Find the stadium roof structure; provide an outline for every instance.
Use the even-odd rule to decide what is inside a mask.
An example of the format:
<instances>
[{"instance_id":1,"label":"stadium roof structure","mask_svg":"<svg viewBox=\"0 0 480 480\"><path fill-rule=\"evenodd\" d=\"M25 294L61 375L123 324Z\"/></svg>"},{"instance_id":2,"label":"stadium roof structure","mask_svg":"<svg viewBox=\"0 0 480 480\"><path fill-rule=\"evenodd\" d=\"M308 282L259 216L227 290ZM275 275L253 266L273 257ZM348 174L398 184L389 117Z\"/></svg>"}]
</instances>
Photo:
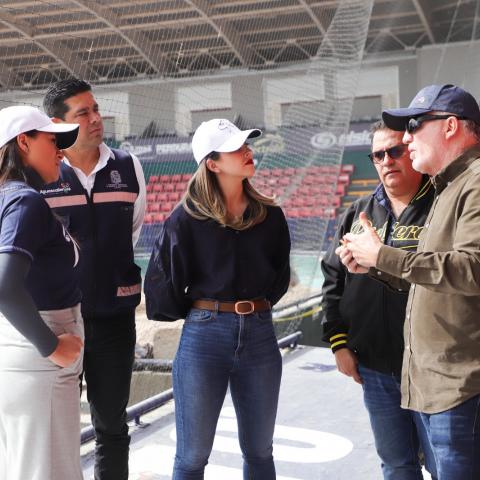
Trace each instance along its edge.
<instances>
[{"instance_id":1,"label":"stadium roof structure","mask_svg":"<svg viewBox=\"0 0 480 480\"><path fill-rule=\"evenodd\" d=\"M58 79L74 75L98 84L153 78L179 78L233 68L256 69L270 69L290 63L314 59L319 51L340 0L48 0L2 0L0 7L0 89L40 89ZM364 54L414 50L426 45L479 39L480 30L477 26L480 13L480 2L473 0L375 0Z\"/></svg>"}]
</instances>

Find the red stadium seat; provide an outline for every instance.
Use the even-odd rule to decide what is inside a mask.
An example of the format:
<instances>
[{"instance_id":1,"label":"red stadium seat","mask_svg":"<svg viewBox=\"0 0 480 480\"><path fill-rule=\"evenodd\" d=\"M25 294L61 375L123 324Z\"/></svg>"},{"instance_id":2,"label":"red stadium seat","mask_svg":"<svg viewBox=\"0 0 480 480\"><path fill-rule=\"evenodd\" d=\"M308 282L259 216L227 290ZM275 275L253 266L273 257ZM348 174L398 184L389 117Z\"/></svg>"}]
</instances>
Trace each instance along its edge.
<instances>
[{"instance_id":1,"label":"red stadium seat","mask_svg":"<svg viewBox=\"0 0 480 480\"><path fill-rule=\"evenodd\" d=\"M157 193L156 200L156 201L161 202L163 202L168 201L168 197L169 193L165 192L159 192L161 193Z\"/></svg>"},{"instance_id":2,"label":"red stadium seat","mask_svg":"<svg viewBox=\"0 0 480 480\"><path fill-rule=\"evenodd\" d=\"M344 184L348 184L350 180L350 178L348 174L340 174L338 177L338 183Z\"/></svg>"},{"instance_id":3,"label":"red stadium seat","mask_svg":"<svg viewBox=\"0 0 480 480\"><path fill-rule=\"evenodd\" d=\"M313 207L311 211L311 215L317 217L323 217L324 213L324 209L321 207Z\"/></svg>"},{"instance_id":4,"label":"red stadium seat","mask_svg":"<svg viewBox=\"0 0 480 480\"><path fill-rule=\"evenodd\" d=\"M171 181L175 183L183 181L182 180L182 175L180 174L175 174L171 176Z\"/></svg>"},{"instance_id":5,"label":"red stadium seat","mask_svg":"<svg viewBox=\"0 0 480 480\"><path fill-rule=\"evenodd\" d=\"M288 208L286 211L286 216L290 218L298 218L300 214L300 212L298 208Z\"/></svg>"},{"instance_id":6,"label":"red stadium seat","mask_svg":"<svg viewBox=\"0 0 480 480\"><path fill-rule=\"evenodd\" d=\"M165 186L161 185L163 184L157 183L153 185L153 191L155 192L159 192L163 191L163 187Z\"/></svg>"},{"instance_id":7,"label":"red stadium seat","mask_svg":"<svg viewBox=\"0 0 480 480\"><path fill-rule=\"evenodd\" d=\"M188 182L190 179L192 175L190 174L182 174L182 181L184 182Z\"/></svg>"},{"instance_id":8,"label":"red stadium seat","mask_svg":"<svg viewBox=\"0 0 480 480\"><path fill-rule=\"evenodd\" d=\"M187 189L188 183L189 182L183 182L183 181L175 184L175 191L182 192L182 193Z\"/></svg>"},{"instance_id":9,"label":"red stadium seat","mask_svg":"<svg viewBox=\"0 0 480 480\"><path fill-rule=\"evenodd\" d=\"M350 164L346 164L341 166L341 172L346 173L353 173L355 168L354 165Z\"/></svg>"},{"instance_id":10,"label":"red stadium seat","mask_svg":"<svg viewBox=\"0 0 480 480\"><path fill-rule=\"evenodd\" d=\"M156 199L157 195L156 193L147 193L146 198L148 203L149 202L155 202L157 198Z\"/></svg>"},{"instance_id":11,"label":"red stadium seat","mask_svg":"<svg viewBox=\"0 0 480 480\"><path fill-rule=\"evenodd\" d=\"M156 202L152 202L154 203L149 203L147 209L149 213L155 212L159 212L160 210L160 203Z\"/></svg>"},{"instance_id":12,"label":"red stadium seat","mask_svg":"<svg viewBox=\"0 0 480 480\"><path fill-rule=\"evenodd\" d=\"M146 185L146 191L149 192L153 192L154 190L154 184L153 184L150 183Z\"/></svg>"},{"instance_id":13,"label":"red stadium seat","mask_svg":"<svg viewBox=\"0 0 480 480\"><path fill-rule=\"evenodd\" d=\"M175 204L171 202L165 202L161 204L161 208L162 212L170 213L173 208L174 208Z\"/></svg>"},{"instance_id":14,"label":"red stadium seat","mask_svg":"<svg viewBox=\"0 0 480 480\"><path fill-rule=\"evenodd\" d=\"M168 215L164 213L155 213L153 217L153 221L157 223L161 223L166 219Z\"/></svg>"},{"instance_id":15,"label":"red stadium seat","mask_svg":"<svg viewBox=\"0 0 480 480\"><path fill-rule=\"evenodd\" d=\"M155 175L151 175L149 179L149 183L157 183L159 180L159 176Z\"/></svg>"},{"instance_id":16,"label":"red stadium seat","mask_svg":"<svg viewBox=\"0 0 480 480\"><path fill-rule=\"evenodd\" d=\"M172 183L167 183L163 185L163 191L168 192L173 192L175 189L175 185Z\"/></svg>"},{"instance_id":17,"label":"red stadium seat","mask_svg":"<svg viewBox=\"0 0 480 480\"><path fill-rule=\"evenodd\" d=\"M168 192L167 195L167 199L168 201L172 201L177 202L180 198L182 193L174 191L176 192Z\"/></svg>"},{"instance_id":18,"label":"red stadium seat","mask_svg":"<svg viewBox=\"0 0 480 480\"><path fill-rule=\"evenodd\" d=\"M297 197L292 199L292 206L295 207L304 207L305 205L305 201L304 199L300 197Z\"/></svg>"}]
</instances>

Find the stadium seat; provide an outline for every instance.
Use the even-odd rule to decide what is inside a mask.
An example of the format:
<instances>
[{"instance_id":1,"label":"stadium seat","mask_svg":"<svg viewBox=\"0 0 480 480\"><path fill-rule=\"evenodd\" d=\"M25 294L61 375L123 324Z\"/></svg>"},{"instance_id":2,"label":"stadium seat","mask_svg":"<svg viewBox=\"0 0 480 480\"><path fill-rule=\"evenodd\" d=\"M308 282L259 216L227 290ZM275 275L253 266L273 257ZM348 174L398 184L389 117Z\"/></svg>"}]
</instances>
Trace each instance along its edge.
<instances>
[{"instance_id":1,"label":"stadium seat","mask_svg":"<svg viewBox=\"0 0 480 480\"><path fill-rule=\"evenodd\" d=\"M182 175L180 174L175 174L171 176L171 181L175 183L183 181L182 180Z\"/></svg>"},{"instance_id":2,"label":"stadium seat","mask_svg":"<svg viewBox=\"0 0 480 480\"><path fill-rule=\"evenodd\" d=\"M300 212L298 208L288 208L286 211L286 216L289 218L298 218L300 214Z\"/></svg>"},{"instance_id":3,"label":"stadium seat","mask_svg":"<svg viewBox=\"0 0 480 480\"><path fill-rule=\"evenodd\" d=\"M304 207L305 205L305 201L303 198L299 197L294 197L296 198L293 198L291 203L292 205L292 207Z\"/></svg>"},{"instance_id":4,"label":"stadium seat","mask_svg":"<svg viewBox=\"0 0 480 480\"><path fill-rule=\"evenodd\" d=\"M346 164L341 166L341 172L346 173L353 173L355 168L354 165L350 164Z\"/></svg>"},{"instance_id":5,"label":"stadium seat","mask_svg":"<svg viewBox=\"0 0 480 480\"><path fill-rule=\"evenodd\" d=\"M167 183L163 185L163 191L168 192L173 192L175 189L175 185L172 183Z\"/></svg>"},{"instance_id":6,"label":"stadium seat","mask_svg":"<svg viewBox=\"0 0 480 480\"><path fill-rule=\"evenodd\" d=\"M156 199L157 195L156 193L147 193L146 198L148 203L149 202L155 202L157 198Z\"/></svg>"},{"instance_id":7,"label":"stadium seat","mask_svg":"<svg viewBox=\"0 0 480 480\"><path fill-rule=\"evenodd\" d=\"M180 199L181 195L181 192L180 192L174 191L176 192L167 192L167 199L168 201L172 201L176 202Z\"/></svg>"},{"instance_id":8,"label":"stadium seat","mask_svg":"<svg viewBox=\"0 0 480 480\"><path fill-rule=\"evenodd\" d=\"M157 223L161 223L166 219L168 215L165 213L155 213L153 216L153 221Z\"/></svg>"},{"instance_id":9,"label":"stadium seat","mask_svg":"<svg viewBox=\"0 0 480 480\"><path fill-rule=\"evenodd\" d=\"M161 193L157 193L156 197L156 201L159 202L163 202L168 201L168 197L169 193L167 192L159 192Z\"/></svg>"},{"instance_id":10,"label":"stadium seat","mask_svg":"<svg viewBox=\"0 0 480 480\"><path fill-rule=\"evenodd\" d=\"M183 192L187 189L188 183L183 181L175 184L175 191L182 192Z\"/></svg>"},{"instance_id":11,"label":"stadium seat","mask_svg":"<svg viewBox=\"0 0 480 480\"><path fill-rule=\"evenodd\" d=\"M159 180L159 176L155 175L151 175L149 179L149 183L157 183Z\"/></svg>"},{"instance_id":12,"label":"stadium seat","mask_svg":"<svg viewBox=\"0 0 480 480\"><path fill-rule=\"evenodd\" d=\"M173 208L174 208L175 204L171 202L166 202L162 204L161 203L161 208L162 212L169 213L170 213Z\"/></svg>"},{"instance_id":13,"label":"stadium seat","mask_svg":"<svg viewBox=\"0 0 480 480\"><path fill-rule=\"evenodd\" d=\"M348 184L350 180L350 178L348 174L344 173L338 176L338 183L344 184Z\"/></svg>"},{"instance_id":14,"label":"stadium seat","mask_svg":"<svg viewBox=\"0 0 480 480\"><path fill-rule=\"evenodd\" d=\"M151 202L153 203L149 203L147 209L149 213L154 212L159 212L160 210L160 206L161 204L157 202Z\"/></svg>"},{"instance_id":15,"label":"stadium seat","mask_svg":"<svg viewBox=\"0 0 480 480\"><path fill-rule=\"evenodd\" d=\"M155 192L159 192L163 191L164 185L161 184L161 183L157 183L153 185L153 191Z\"/></svg>"}]
</instances>

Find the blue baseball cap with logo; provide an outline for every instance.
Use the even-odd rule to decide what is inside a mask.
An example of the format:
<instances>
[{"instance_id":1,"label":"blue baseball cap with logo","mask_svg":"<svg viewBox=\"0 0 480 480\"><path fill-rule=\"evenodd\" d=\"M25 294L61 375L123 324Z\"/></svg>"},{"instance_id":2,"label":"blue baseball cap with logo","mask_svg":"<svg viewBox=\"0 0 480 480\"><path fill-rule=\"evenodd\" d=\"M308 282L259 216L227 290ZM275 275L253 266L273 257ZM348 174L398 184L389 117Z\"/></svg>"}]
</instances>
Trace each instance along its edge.
<instances>
[{"instance_id":1,"label":"blue baseball cap with logo","mask_svg":"<svg viewBox=\"0 0 480 480\"><path fill-rule=\"evenodd\" d=\"M469 93L461 88L451 84L443 85L429 85L420 90L407 108L383 110L382 117L388 128L399 131L404 131L410 118L426 114L433 111L445 112L464 117L471 120L480 125L480 111L479 106L475 98Z\"/></svg>"}]
</instances>

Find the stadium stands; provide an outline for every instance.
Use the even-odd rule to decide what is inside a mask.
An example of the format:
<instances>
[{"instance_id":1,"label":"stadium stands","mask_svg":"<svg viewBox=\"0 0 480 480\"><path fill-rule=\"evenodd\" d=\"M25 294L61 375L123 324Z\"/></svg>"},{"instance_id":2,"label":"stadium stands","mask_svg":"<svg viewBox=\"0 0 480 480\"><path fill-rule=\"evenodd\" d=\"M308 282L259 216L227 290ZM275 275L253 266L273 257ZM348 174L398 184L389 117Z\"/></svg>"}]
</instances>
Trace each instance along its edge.
<instances>
[{"instance_id":1,"label":"stadium stands","mask_svg":"<svg viewBox=\"0 0 480 480\"><path fill-rule=\"evenodd\" d=\"M343 197L350 182L350 177L354 170L354 165L322 165L305 168L277 168L260 170L254 178L253 183L263 194L270 196L276 196L284 208L287 219L317 217L328 220L336 218L337 208L341 206ZM147 185L147 213L145 219L145 224L159 223L163 222L171 211L180 200L185 191L191 174L173 174L171 175L151 175Z\"/></svg>"}]
</instances>

